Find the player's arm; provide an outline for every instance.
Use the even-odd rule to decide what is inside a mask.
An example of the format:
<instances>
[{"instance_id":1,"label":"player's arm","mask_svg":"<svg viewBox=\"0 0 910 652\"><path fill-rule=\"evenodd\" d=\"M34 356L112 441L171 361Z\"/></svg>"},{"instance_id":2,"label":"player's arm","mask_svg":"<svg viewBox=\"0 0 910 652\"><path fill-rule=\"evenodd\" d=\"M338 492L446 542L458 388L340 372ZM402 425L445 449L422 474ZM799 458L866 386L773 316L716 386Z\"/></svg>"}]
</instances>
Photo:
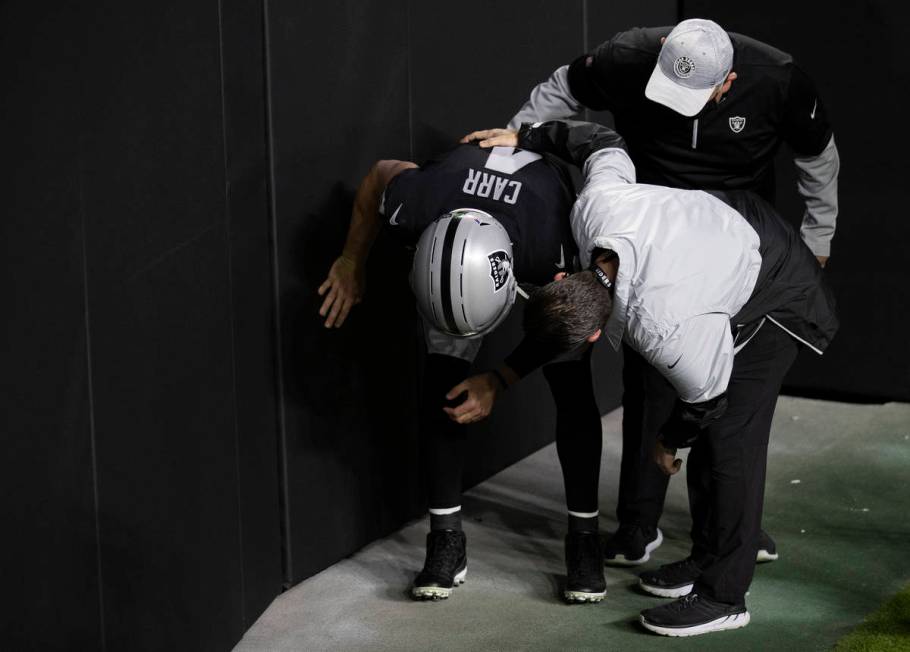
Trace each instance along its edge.
<instances>
[{"instance_id":1,"label":"player's arm","mask_svg":"<svg viewBox=\"0 0 910 652\"><path fill-rule=\"evenodd\" d=\"M471 376L451 389L445 397L452 401L464 393L465 399L455 407L444 407L443 409L450 418L457 423L462 424L477 422L489 416L497 398L511 386L519 381L521 377L508 363L504 362L493 370Z\"/></svg>"},{"instance_id":2,"label":"player's arm","mask_svg":"<svg viewBox=\"0 0 910 652\"><path fill-rule=\"evenodd\" d=\"M524 337L514 350L494 369L470 377L452 388L446 396L450 401L465 392L466 399L457 406L452 408L447 407L443 409L452 420L462 424L474 422L484 419L490 414L497 398L510 387L538 368L552 361L559 356L557 352L550 350Z\"/></svg>"},{"instance_id":3,"label":"player's arm","mask_svg":"<svg viewBox=\"0 0 910 652\"><path fill-rule=\"evenodd\" d=\"M667 378L676 390L679 398L670 419L662 428L653 451L654 460L666 474L673 475L681 468L681 461L674 458L678 448L691 446L705 429L725 412L727 407L726 392L732 370L734 357L734 345L729 323L729 316L721 313L710 313L688 319L659 349L645 353L646 359Z\"/></svg>"},{"instance_id":4,"label":"player's arm","mask_svg":"<svg viewBox=\"0 0 910 652\"><path fill-rule=\"evenodd\" d=\"M784 139L794 151L798 177L798 190L805 202L806 207L801 229L802 238L823 266L829 257L831 242L835 232L838 209L837 183L840 163L832 129L824 106L814 84L802 70L794 65L791 76L782 128Z\"/></svg>"},{"instance_id":5,"label":"player's arm","mask_svg":"<svg viewBox=\"0 0 910 652\"><path fill-rule=\"evenodd\" d=\"M361 302L365 289L365 269L370 250L380 230L380 202L383 192L393 178L403 171L418 166L412 162L395 160L380 160L373 165L358 187L353 206L350 224L342 253L333 263L325 280L318 290L318 294L325 297L319 311L320 316L325 317L325 327L341 327L352 307Z\"/></svg>"}]
</instances>

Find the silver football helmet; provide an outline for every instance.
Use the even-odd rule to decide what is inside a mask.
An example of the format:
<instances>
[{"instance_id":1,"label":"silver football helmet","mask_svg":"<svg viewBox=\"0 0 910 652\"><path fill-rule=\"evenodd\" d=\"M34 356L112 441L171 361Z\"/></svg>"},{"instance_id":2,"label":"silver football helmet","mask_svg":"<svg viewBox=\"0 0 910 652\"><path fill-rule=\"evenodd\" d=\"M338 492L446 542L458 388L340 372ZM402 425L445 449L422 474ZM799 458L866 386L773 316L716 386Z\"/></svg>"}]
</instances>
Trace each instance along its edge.
<instances>
[{"instance_id":1,"label":"silver football helmet","mask_svg":"<svg viewBox=\"0 0 910 652\"><path fill-rule=\"evenodd\" d=\"M513 255L512 243L504 227L488 213L475 209L466 208L455 210L443 215L425 229L419 240L411 271L410 281L421 314L439 330L458 337L479 337L494 330L507 316L516 297L517 284L512 267Z\"/></svg>"}]
</instances>

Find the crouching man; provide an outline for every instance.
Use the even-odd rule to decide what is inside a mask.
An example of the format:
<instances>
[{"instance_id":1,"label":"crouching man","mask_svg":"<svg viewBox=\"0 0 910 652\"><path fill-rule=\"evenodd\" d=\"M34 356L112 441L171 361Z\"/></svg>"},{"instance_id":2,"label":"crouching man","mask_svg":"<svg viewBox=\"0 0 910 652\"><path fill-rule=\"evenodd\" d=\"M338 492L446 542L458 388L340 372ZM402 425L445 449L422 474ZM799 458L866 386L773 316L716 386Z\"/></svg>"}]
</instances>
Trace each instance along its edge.
<instances>
[{"instance_id":1,"label":"crouching man","mask_svg":"<svg viewBox=\"0 0 910 652\"><path fill-rule=\"evenodd\" d=\"M635 170L627 153L606 127L585 123L546 122L515 131L493 130L470 135L483 146L510 145L558 155L583 167L586 182L570 217L584 272L563 276L534 292L526 309L524 347L534 348L547 357L586 347L604 335L615 349L624 341L669 379L679 396L675 411L662 430L653 454L656 464L670 476L681 469L676 449L690 446L688 484L693 525L690 557L641 576L641 585L652 593L679 599L640 613L645 628L663 635L685 636L741 627L750 621L744 598L753 576L762 507L769 432L780 386L801 345L822 354L837 329L834 304L814 255L768 203L747 192L712 193L635 184ZM462 383L470 398L450 415L460 419L460 411L487 412L496 396L483 392L484 383L476 376Z\"/></svg>"}]
</instances>

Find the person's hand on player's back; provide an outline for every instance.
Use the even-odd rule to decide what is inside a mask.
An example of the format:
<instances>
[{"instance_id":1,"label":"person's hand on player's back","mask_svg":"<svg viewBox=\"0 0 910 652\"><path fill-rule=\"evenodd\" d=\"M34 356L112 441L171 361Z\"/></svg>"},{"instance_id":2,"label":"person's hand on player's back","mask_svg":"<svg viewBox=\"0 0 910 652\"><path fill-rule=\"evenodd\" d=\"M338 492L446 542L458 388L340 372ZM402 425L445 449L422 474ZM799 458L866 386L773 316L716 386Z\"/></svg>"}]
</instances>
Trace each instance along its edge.
<instances>
[{"instance_id":1,"label":"person's hand on player's back","mask_svg":"<svg viewBox=\"0 0 910 652\"><path fill-rule=\"evenodd\" d=\"M478 141L480 146L486 148L497 146L514 147L518 147L518 132L513 130L497 128L497 129L482 130L473 132L463 137L460 142L464 144Z\"/></svg>"}]
</instances>

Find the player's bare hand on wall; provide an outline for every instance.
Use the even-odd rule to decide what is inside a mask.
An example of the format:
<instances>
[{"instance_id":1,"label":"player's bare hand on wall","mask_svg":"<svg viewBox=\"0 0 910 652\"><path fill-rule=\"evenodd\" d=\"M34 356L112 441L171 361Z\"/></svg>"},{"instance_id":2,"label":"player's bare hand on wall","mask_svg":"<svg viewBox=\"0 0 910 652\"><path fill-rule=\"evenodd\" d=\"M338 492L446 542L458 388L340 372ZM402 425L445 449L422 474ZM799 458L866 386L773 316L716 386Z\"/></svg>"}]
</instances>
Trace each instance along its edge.
<instances>
[{"instance_id":1,"label":"player's bare hand on wall","mask_svg":"<svg viewBox=\"0 0 910 652\"><path fill-rule=\"evenodd\" d=\"M479 145L484 148L497 146L518 147L518 132L513 130L497 128L495 129L476 131L465 136L459 141L462 143L469 143L479 141Z\"/></svg>"},{"instance_id":2,"label":"player's bare hand on wall","mask_svg":"<svg viewBox=\"0 0 910 652\"><path fill-rule=\"evenodd\" d=\"M365 292L366 286L364 273L354 260L342 255L337 258L331 267L326 279L318 290L318 294L325 297L319 311L319 315L326 318L324 324L326 328L341 327L353 306L360 303Z\"/></svg>"}]
</instances>

